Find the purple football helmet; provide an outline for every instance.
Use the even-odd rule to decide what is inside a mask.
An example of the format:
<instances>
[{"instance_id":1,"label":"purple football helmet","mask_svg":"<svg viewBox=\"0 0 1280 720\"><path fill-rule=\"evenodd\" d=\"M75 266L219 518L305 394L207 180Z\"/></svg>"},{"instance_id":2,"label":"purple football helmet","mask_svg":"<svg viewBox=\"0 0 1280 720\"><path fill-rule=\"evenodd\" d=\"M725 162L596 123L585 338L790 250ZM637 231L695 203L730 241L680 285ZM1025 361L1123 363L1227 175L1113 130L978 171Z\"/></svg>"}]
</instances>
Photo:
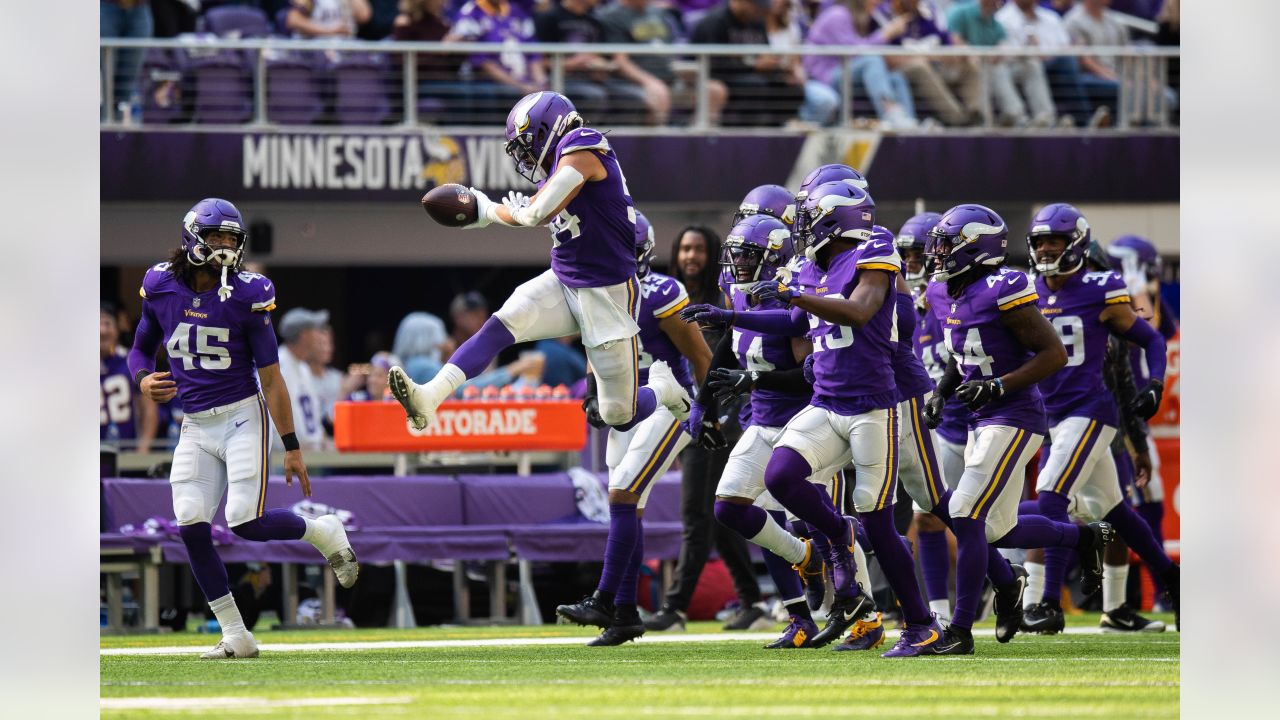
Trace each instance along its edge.
<instances>
[{"instance_id":1,"label":"purple football helmet","mask_svg":"<svg viewBox=\"0 0 1280 720\"><path fill-rule=\"evenodd\" d=\"M868 182L863 175L849 166L841 164L827 164L819 167L809 173L803 180L794 200L797 210L794 228L797 237L805 233L805 225L808 219L801 216L799 209L812 191L823 184L836 181L847 181L864 190L868 189Z\"/></svg>"},{"instance_id":2,"label":"purple football helmet","mask_svg":"<svg viewBox=\"0 0 1280 720\"><path fill-rule=\"evenodd\" d=\"M637 277L642 278L649 273L654 254L655 242L654 231L651 224L640 210L636 210L635 235L635 250L637 262Z\"/></svg>"},{"instance_id":3,"label":"purple football helmet","mask_svg":"<svg viewBox=\"0 0 1280 720\"><path fill-rule=\"evenodd\" d=\"M850 182L838 180L820 185L809 192L797 215L797 226L801 217L805 218L804 230L794 236L796 253L802 252L809 260L814 261L819 250L834 238L843 238L858 244L871 238L874 222L875 204L867 191Z\"/></svg>"},{"instance_id":4,"label":"purple football helmet","mask_svg":"<svg viewBox=\"0 0 1280 720\"><path fill-rule=\"evenodd\" d=\"M787 189L779 185L769 184L759 186L751 190L744 198L733 218L733 224L736 225L746 217L757 214L764 214L780 220L789 227L794 223L796 206L794 197Z\"/></svg>"},{"instance_id":5,"label":"purple football helmet","mask_svg":"<svg viewBox=\"0 0 1280 720\"><path fill-rule=\"evenodd\" d=\"M1154 245L1144 237L1133 235L1126 235L1114 238L1105 250L1110 257L1112 268L1128 277L1139 273L1148 281L1159 279L1161 268L1160 256Z\"/></svg>"},{"instance_id":6,"label":"purple football helmet","mask_svg":"<svg viewBox=\"0 0 1280 720\"><path fill-rule=\"evenodd\" d=\"M569 131L585 124L570 100L562 94L549 91L541 91L526 95L517 102L508 115L505 127L506 145L504 151L515 160L518 172L532 182L537 182L539 170L545 175L548 169L544 165L548 156Z\"/></svg>"},{"instance_id":7,"label":"purple football helmet","mask_svg":"<svg viewBox=\"0 0 1280 720\"><path fill-rule=\"evenodd\" d=\"M207 198L200 201L185 215L182 225L182 244L186 251L189 261L194 265L203 265L211 261L216 265L233 269L238 268L243 260L243 251L248 239L246 224L240 212L231 202L218 198ZM211 232L227 232L235 238L235 245L231 248L210 246L205 241Z\"/></svg>"},{"instance_id":8,"label":"purple football helmet","mask_svg":"<svg viewBox=\"0 0 1280 720\"><path fill-rule=\"evenodd\" d=\"M792 233L781 220L765 214L754 214L746 217L735 224L724 241L720 261L723 270L722 275L728 274L727 282L737 286L749 285L759 281L773 279L778 269L786 265L793 255Z\"/></svg>"},{"instance_id":9,"label":"purple football helmet","mask_svg":"<svg viewBox=\"0 0 1280 720\"><path fill-rule=\"evenodd\" d=\"M962 204L948 210L930 232L926 244L926 256L930 266L931 278L936 281L945 281L958 276L980 265L997 266L1005 261L1007 246L1007 227L1001 217L989 208L976 204Z\"/></svg>"},{"instance_id":10,"label":"purple football helmet","mask_svg":"<svg viewBox=\"0 0 1280 720\"><path fill-rule=\"evenodd\" d=\"M911 217L903 224L894 241L903 260L904 278L908 283L915 284L925 283L927 279L928 265L925 261L926 242L928 233L942 218L940 214L933 212L923 212ZM912 269L918 264L918 269Z\"/></svg>"},{"instance_id":11,"label":"purple football helmet","mask_svg":"<svg viewBox=\"0 0 1280 720\"><path fill-rule=\"evenodd\" d=\"M1044 207L1032 218L1027 236L1027 242L1030 259L1036 272L1046 276L1070 274L1079 270L1083 265L1091 237L1089 224L1079 210L1067 203L1054 203ZM1036 249L1046 237L1063 237L1067 242L1060 254L1052 258Z\"/></svg>"}]
</instances>

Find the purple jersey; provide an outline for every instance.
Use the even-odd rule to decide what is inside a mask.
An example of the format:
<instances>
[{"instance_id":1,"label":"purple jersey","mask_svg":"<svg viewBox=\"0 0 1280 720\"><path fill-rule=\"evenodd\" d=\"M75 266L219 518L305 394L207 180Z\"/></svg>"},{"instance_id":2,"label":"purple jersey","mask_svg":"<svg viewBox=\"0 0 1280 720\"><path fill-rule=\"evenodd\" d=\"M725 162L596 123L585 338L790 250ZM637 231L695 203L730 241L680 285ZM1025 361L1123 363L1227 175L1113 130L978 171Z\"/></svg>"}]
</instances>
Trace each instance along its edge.
<instances>
[{"instance_id":1,"label":"purple jersey","mask_svg":"<svg viewBox=\"0 0 1280 720\"><path fill-rule=\"evenodd\" d=\"M100 440L136 439L137 435L137 428L133 393L134 387L129 370L125 353L118 352L100 361Z\"/></svg>"},{"instance_id":2,"label":"purple jersey","mask_svg":"<svg viewBox=\"0 0 1280 720\"><path fill-rule=\"evenodd\" d=\"M944 375L950 354L946 347L942 322L938 315L927 310L919 319L914 337L915 352L936 384ZM967 442L967 437L970 413L964 405L953 396L944 405L940 423L935 432L944 439L955 444L963 444Z\"/></svg>"},{"instance_id":3,"label":"purple jersey","mask_svg":"<svg viewBox=\"0 0 1280 720\"><path fill-rule=\"evenodd\" d=\"M671 316L689 304L688 295L683 285L672 277L651 271L640 281L642 298L638 318L640 347L639 359L640 385L648 382L648 369L655 360L666 361L677 381L687 389L694 387L689 363L659 326L660 320Z\"/></svg>"},{"instance_id":4,"label":"purple jersey","mask_svg":"<svg viewBox=\"0 0 1280 720\"><path fill-rule=\"evenodd\" d=\"M1048 419L1052 425L1068 417L1086 417L1114 427L1119 425L1118 409L1113 394L1106 389L1103 376L1103 367L1110 331L1099 318L1109 304L1130 303L1130 294L1120 274L1109 272L1077 272L1067 277L1064 285L1056 291L1051 290L1045 278L1037 277L1036 284L1040 310L1056 330L1067 352L1067 365L1039 383Z\"/></svg>"},{"instance_id":5,"label":"purple jersey","mask_svg":"<svg viewBox=\"0 0 1280 720\"><path fill-rule=\"evenodd\" d=\"M604 180L585 183L580 191L551 222L553 241L551 268L563 284L573 288L610 286L627 281L635 275L635 209L617 158L605 137L598 130L579 128L567 133L555 150L555 161L550 174L554 175L561 158L572 152L594 151L608 174Z\"/></svg>"},{"instance_id":6,"label":"purple jersey","mask_svg":"<svg viewBox=\"0 0 1280 720\"><path fill-rule=\"evenodd\" d=\"M809 337L813 343L815 384L812 405L846 416L860 414L874 409L894 407L898 400L893 369L893 358L897 305L892 298L896 291L891 280L884 303L864 327L834 325L811 314ZM865 271L886 271L897 274L902 263L892 242L867 241L857 249L833 256L830 269L824 272L815 262L801 267L799 282L808 292L825 297L848 298Z\"/></svg>"},{"instance_id":7,"label":"purple jersey","mask_svg":"<svg viewBox=\"0 0 1280 720\"><path fill-rule=\"evenodd\" d=\"M257 369L278 363L278 349L269 313L275 306L275 288L267 278L257 273L244 272L228 275L234 291L225 302L220 300L217 286L203 293L195 292L169 272L169 263L160 263L146 271L140 293L144 299L141 318L135 337L135 348L151 358L163 342L184 413L188 414L233 403L258 393Z\"/></svg>"},{"instance_id":8,"label":"purple jersey","mask_svg":"<svg viewBox=\"0 0 1280 720\"><path fill-rule=\"evenodd\" d=\"M732 348L742 368L762 372L778 370L791 370L798 367L794 354L791 337L766 335L753 331L736 327L732 329ZM800 395L772 390L756 389L751 392L751 424L767 427L781 427L810 402L811 394ZM784 305L777 301L751 307L747 293L731 287L731 308L736 311L783 309Z\"/></svg>"},{"instance_id":9,"label":"purple jersey","mask_svg":"<svg viewBox=\"0 0 1280 720\"><path fill-rule=\"evenodd\" d=\"M462 5L450 31L462 41L500 43L507 47L500 53L477 54L469 56L468 62L474 69L487 62L495 62L518 81L532 81L531 67L541 59L538 54L524 54L513 51L519 44L533 42L535 33L534 23L529 11L518 3L509 3L507 12L501 14L496 7L483 0L476 0ZM443 78L429 78L434 80Z\"/></svg>"},{"instance_id":10,"label":"purple jersey","mask_svg":"<svg viewBox=\"0 0 1280 720\"><path fill-rule=\"evenodd\" d=\"M899 393L899 401L903 401L921 396L934 390L935 384L920 358L914 352L916 335L918 327L914 305L914 299L910 293L899 292L895 294L897 331L893 360L895 382Z\"/></svg>"},{"instance_id":11,"label":"purple jersey","mask_svg":"<svg viewBox=\"0 0 1280 720\"><path fill-rule=\"evenodd\" d=\"M1000 314L1037 300L1035 289L1024 273L1007 268L1000 269L971 283L955 299L948 295L946 283L931 283L927 291L931 312L938 315L945 330L943 334L948 351L958 362L964 381L992 379L1017 369L1033 356L1001 322ZM986 404L971 415L971 427L1001 425L1025 429L1038 434L1047 433L1044 407L1039 389L1033 385Z\"/></svg>"}]
</instances>

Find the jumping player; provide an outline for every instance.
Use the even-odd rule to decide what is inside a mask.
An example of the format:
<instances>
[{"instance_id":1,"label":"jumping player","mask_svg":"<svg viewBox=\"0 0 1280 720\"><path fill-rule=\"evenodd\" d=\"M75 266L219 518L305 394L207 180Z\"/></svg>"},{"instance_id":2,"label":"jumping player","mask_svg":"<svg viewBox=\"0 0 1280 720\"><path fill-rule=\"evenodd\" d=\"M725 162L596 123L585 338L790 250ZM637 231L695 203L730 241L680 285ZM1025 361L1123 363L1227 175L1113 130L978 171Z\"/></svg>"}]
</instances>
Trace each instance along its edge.
<instances>
[{"instance_id":1,"label":"jumping player","mask_svg":"<svg viewBox=\"0 0 1280 720\"><path fill-rule=\"evenodd\" d=\"M928 234L927 253L935 282L928 287L930 311L939 315L951 361L927 407L926 420L936 427L945 401L954 394L973 412L964 471L949 500L949 511L958 546L956 607L944 637L931 650L937 654L973 654L972 625L977 613L983 581L989 570L989 544L1001 547L1076 547L1087 578L1095 585L1100 584L1102 552L1114 532L1106 522L1083 527L1038 516L1018 516L1022 469L1040 446L1046 430L1044 407L1036 384L1067 364L1066 352L1049 322L1035 309L1036 291L1023 273L1004 267L1008 228L992 209L968 203L950 209Z\"/></svg>"},{"instance_id":2,"label":"jumping player","mask_svg":"<svg viewBox=\"0 0 1280 720\"><path fill-rule=\"evenodd\" d=\"M129 370L144 395L159 403L179 396L184 414L179 442L174 452L170 479L175 516L197 582L224 633L217 647L201 656L205 659L257 657L259 648L245 626L230 591L226 570L212 543L211 522L224 493L226 525L238 536L251 541L306 540L328 560L343 587L352 587L360 570L340 519L331 514L312 521L282 509L265 510L270 419L282 435L286 484L298 476L304 496L310 496L310 481L294 431L289 393L278 367L276 338L269 313L275 306L275 287L261 274L239 271L247 239L246 224L239 211L227 200L211 198L200 201L186 214L182 226L182 244L166 261L147 270L141 287L142 313L128 359ZM153 372L156 353L163 342L172 372Z\"/></svg>"},{"instance_id":3,"label":"jumping player","mask_svg":"<svg viewBox=\"0 0 1280 720\"><path fill-rule=\"evenodd\" d=\"M389 387L406 412L410 432L422 432L432 423L437 407L468 379L481 373L501 350L515 343L580 333L598 383L600 417L609 425L627 431L652 414L660 404L681 420L688 416L689 396L664 365L653 366L647 386L638 387L638 309L640 294L636 279L635 240L636 211L615 153L601 131L588 128L566 96L546 91L528 94L514 105L506 121L506 150L523 176L540 186L531 199L514 192L500 203L491 202L484 193L473 188L479 219L468 228L483 228L494 222L509 227L538 227L549 223L553 238L551 269L520 286L474 336L462 344L433 379L420 386L399 367L390 369Z\"/></svg>"}]
</instances>

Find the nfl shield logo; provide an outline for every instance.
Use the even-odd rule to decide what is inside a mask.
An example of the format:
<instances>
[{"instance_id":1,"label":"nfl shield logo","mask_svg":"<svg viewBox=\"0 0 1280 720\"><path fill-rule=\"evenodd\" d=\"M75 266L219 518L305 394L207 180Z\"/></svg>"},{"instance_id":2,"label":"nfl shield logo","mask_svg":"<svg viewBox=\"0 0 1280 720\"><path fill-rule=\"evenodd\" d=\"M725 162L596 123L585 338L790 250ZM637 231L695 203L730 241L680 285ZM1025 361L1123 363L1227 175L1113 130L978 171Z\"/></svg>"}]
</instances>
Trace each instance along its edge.
<instances>
[{"instance_id":1,"label":"nfl shield logo","mask_svg":"<svg viewBox=\"0 0 1280 720\"><path fill-rule=\"evenodd\" d=\"M951 312L954 313L956 312L958 305L957 303L953 303L951 306Z\"/></svg>"},{"instance_id":2,"label":"nfl shield logo","mask_svg":"<svg viewBox=\"0 0 1280 720\"><path fill-rule=\"evenodd\" d=\"M197 297L192 299L192 306L196 308L200 306L201 302L200 298Z\"/></svg>"}]
</instances>

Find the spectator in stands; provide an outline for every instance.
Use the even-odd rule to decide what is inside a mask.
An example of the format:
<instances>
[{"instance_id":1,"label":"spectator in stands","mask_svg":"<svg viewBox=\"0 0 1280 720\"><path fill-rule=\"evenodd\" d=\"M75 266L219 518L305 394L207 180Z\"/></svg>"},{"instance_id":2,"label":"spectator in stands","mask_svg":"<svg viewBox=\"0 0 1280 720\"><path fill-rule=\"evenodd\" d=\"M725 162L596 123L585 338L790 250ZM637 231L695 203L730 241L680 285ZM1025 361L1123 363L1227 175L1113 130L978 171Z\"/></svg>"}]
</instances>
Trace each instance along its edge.
<instances>
[{"instance_id":1,"label":"spectator in stands","mask_svg":"<svg viewBox=\"0 0 1280 720\"><path fill-rule=\"evenodd\" d=\"M399 324L393 343L392 353L404 361L402 366L415 382L426 382L436 374L443 365L442 358L450 355L455 346L446 331L444 322L435 315L425 312L412 312L405 316Z\"/></svg>"},{"instance_id":2,"label":"spectator in stands","mask_svg":"<svg viewBox=\"0 0 1280 720\"><path fill-rule=\"evenodd\" d=\"M321 329L316 342L315 355L306 362L321 404L323 424L331 436L334 405L338 400L350 393L352 381L344 376L342 372L331 366L334 353L333 329L327 325Z\"/></svg>"},{"instance_id":3,"label":"spectator in stands","mask_svg":"<svg viewBox=\"0 0 1280 720\"><path fill-rule=\"evenodd\" d=\"M682 35L688 36L704 17L719 4L721 0L672 0L668 3L664 3L669 9L671 16L675 18L682 28Z\"/></svg>"},{"instance_id":4,"label":"spectator in stands","mask_svg":"<svg viewBox=\"0 0 1280 720\"><path fill-rule=\"evenodd\" d=\"M1061 18L1058 14L1032 0L1011 0L994 15L1006 32L1008 45L1020 47L1038 47L1050 52L1070 46L1071 39ZM1047 78L1057 106L1065 111L1074 124L1097 126L1106 123L1109 113L1104 107L1099 109L1099 114L1091 116L1092 108L1080 79L1081 72L1079 59L1073 56L1048 57L1044 63Z\"/></svg>"},{"instance_id":5,"label":"spectator in stands","mask_svg":"<svg viewBox=\"0 0 1280 720\"><path fill-rule=\"evenodd\" d=\"M803 82L784 67L781 55L760 55L756 56L719 56L710 58L711 75L728 86L730 93L723 117L725 125L749 125L778 126L794 117L805 96ZM693 31L691 44L728 44L767 45L769 41L764 19L772 0L725 0L724 4L706 13Z\"/></svg>"},{"instance_id":6,"label":"spectator in stands","mask_svg":"<svg viewBox=\"0 0 1280 720\"><path fill-rule=\"evenodd\" d=\"M304 308L294 308L283 315L277 329L284 343L279 350L280 373L288 388L291 399L296 433L302 449L319 451L324 445L323 404L309 365L318 359L322 350L323 335L329 324L329 313L325 310L311 310ZM280 447L279 433L272 432L274 447Z\"/></svg>"},{"instance_id":7,"label":"spectator in stands","mask_svg":"<svg viewBox=\"0 0 1280 720\"><path fill-rule=\"evenodd\" d=\"M115 307L104 302L100 309L100 440L105 443L115 443L119 441L136 441L136 450L141 453L149 452L157 432L157 406L151 399L137 391L127 365L128 350L122 345Z\"/></svg>"},{"instance_id":8,"label":"spectator in stands","mask_svg":"<svg viewBox=\"0 0 1280 720\"><path fill-rule=\"evenodd\" d=\"M401 0L366 0L370 3L371 13L369 19L359 25L357 35L358 39L374 41L382 40L390 36L393 30L395 20L399 15L399 7Z\"/></svg>"},{"instance_id":9,"label":"spectator in stands","mask_svg":"<svg viewBox=\"0 0 1280 720\"><path fill-rule=\"evenodd\" d=\"M292 0L286 19L286 27L298 38L339 37L351 38L355 36L359 25L369 21L372 16L369 0Z\"/></svg>"},{"instance_id":10,"label":"spectator in stands","mask_svg":"<svg viewBox=\"0 0 1280 720\"><path fill-rule=\"evenodd\" d=\"M125 38L144 39L153 37L154 21L149 0L100 0L100 38ZM113 97L105 98L105 84L103 90L104 102L111 102L121 118L128 122L135 117L135 108L138 104L138 76L143 56L142 51L135 49L121 49L116 51L113 78Z\"/></svg>"},{"instance_id":11,"label":"spectator in stands","mask_svg":"<svg viewBox=\"0 0 1280 720\"><path fill-rule=\"evenodd\" d=\"M535 17L536 38L540 42L574 44L580 51L564 58L565 92L584 116L597 122L613 124L664 124L670 111L670 92L666 86L630 61L624 54L606 58L585 46L605 42L607 31L594 12L598 0L562 0Z\"/></svg>"},{"instance_id":12,"label":"spectator in stands","mask_svg":"<svg viewBox=\"0 0 1280 720\"><path fill-rule=\"evenodd\" d=\"M451 23L446 14L447 0L399 0L399 13L392 24L391 37L395 41L436 42L444 41L451 31ZM458 77L462 62L455 54L419 53L416 57L417 78L420 94L430 97L465 97L465 91Z\"/></svg>"},{"instance_id":13,"label":"spectator in stands","mask_svg":"<svg viewBox=\"0 0 1280 720\"><path fill-rule=\"evenodd\" d=\"M1155 38L1156 45L1176 47L1180 45L1180 0L1167 0L1157 16L1158 28ZM1174 58L1168 61L1168 76L1171 88L1175 93L1179 91L1180 85L1180 59Z\"/></svg>"},{"instance_id":14,"label":"spectator in stands","mask_svg":"<svg viewBox=\"0 0 1280 720\"><path fill-rule=\"evenodd\" d=\"M606 41L614 43L631 43L657 45L670 45L677 39L673 16L650 0L617 0L597 11L597 16L606 29ZM628 59L634 66L651 77L669 91L670 105L691 108L696 107L696 79L676 74L671 56L639 55ZM717 124L728 97L728 87L717 79L707 79L707 114L711 124Z\"/></svg>"},{"instance_id":15,"label":"spectator in stands","mask_svg":"<svg viewBox=\"0 0 1280 720\"><path fill-rule=\"evenodd\" d=\"M1043 65L1039 59L1028 57L986 58L980 65L990 87L1000 124L1012 126L1024 126L1031 123L1043 127L1055 124L1056 114ZM1007 37L1004 28L993 16L1001 4L1001 0L972 0L966 4L956 3L949 9L948 26L954 43L985 47L993 47L1006 43ZM1021 85L1026 100L1018 94L1017 85Z\"/></svg>"},{"instance_id":16,"label":"spectator in stands","mask_svg":"<svg viewBox=\"0 0 1280 720\"><path fill-rule=\"evenodd\" d=\"M151 0L151 9L154 27L154 37L159 38L175 37L181 34L194 32L199 9L199 5L188 0Z\"/></svg>"},{"instance_id":17,"label":"spectator in stands","mask_svg":"<svg viewBox=\"0 0 1280 720\"><path fill-rule=\"evenodd\" d=\"M884 58L877 55L862 55L843 60L835 56L807 56L803 61L808 75L840 90L842 62L846 62L854 82L862 86L871 100L881 124L888 129L909 129L917 126L909 83L901 73L890 71ZM910 18L903 16L895 17L883 26L879 25L873 15L877 5L876 0L834 0L820 11L809 30L808 43L816 45L857 46L862 45L883 45L897 39L906 29Z\"/></svg>"},{"instance_id":18,"label":"spectator in stands","mask_svg":"<svg viewBox=\"0 0 1280 720\"><path fill-rule=\"evenodd\" d=\"M469 97L470 112L467 121L476 124L486 124L503 122L511 107L521 96L547 88L545 69L538 55L506 51L499 53L483 53L470 56L463 70L471 75L466 86ZM503 43L509 47L532 41L534 37L534 25L531 15L522 5L506 0L471 0L462 6L454 20L453 31L445 40Z\"/></svg>"},{"instance_id":19,"label":"spectator in stands","mask_svg":"<svg viewBox=\"0 0 1280 720\"><path fill-rule=\"evenodd\" d=\"M980 78L977 64L971 58L932 58L921 55L913 57L886 57L886 64L890 70L901 73L907 78L915 97L914 103L917 116L929 112L948 125L963 126L981 122L982 107ZM892 18L907 17L905 30L890 43L904 47L931 50L950 43L950 36L940 25L943 21L935 5L927 0L893 0L880 10L888 9L892 14L880 21L881 14L877 14L877 20L883 26L888 24Z\"/></svg>"},{"instance_id":20,"label":"spectator in stands","mask_svg":"<svg viewBox=\"0 0 1280 720\"><path fill-rule=\"evenodd\" d=\"M821 81L807 78L800 56L792 55L781 58L782 67L804 88L804 101L799 110L799 118L803 123L824 126L831 125L836 118L840 101L839 93L829 85ZM792 0L773 0L765 21L769 43L773 47L785 49L797 47L803 44L804 39L799 17L794 17Z\"/></svg>"},{"instance_id":21,"label":"spectator in stands","mask_svg":"<svg viewBox=\"0 0 1280 720\"><path fill-rule=\"evenodd\" d=\"M1107 0L1083 0L1064 15L1064 22L1074 44L1086 46L1115 47L1129 45L1128 30L1115 19L1106 15ZM1097 56L1080 56L1079 61L1083 72L1080 79L1089 98L1095 105L1106 106L1113 115L1117 110L1119 84L1118 59L1111 55Z\"/></svg>"},{"instance_id":22,"label":"spectator in stands","mask_svg":"<svg viewBox=\"0 0 1280 720\"><path fill-rule=\"evenodd\" d=\"M392 366L402 366L401 360L391 353L381 351L374 354L368 365L353 365L349 370L349 376L362 379L363 383L349 394L346 399L353 401L381 401L390 399L387 389L387 381L389 370Z\"/></svg>"}]
</instances>

